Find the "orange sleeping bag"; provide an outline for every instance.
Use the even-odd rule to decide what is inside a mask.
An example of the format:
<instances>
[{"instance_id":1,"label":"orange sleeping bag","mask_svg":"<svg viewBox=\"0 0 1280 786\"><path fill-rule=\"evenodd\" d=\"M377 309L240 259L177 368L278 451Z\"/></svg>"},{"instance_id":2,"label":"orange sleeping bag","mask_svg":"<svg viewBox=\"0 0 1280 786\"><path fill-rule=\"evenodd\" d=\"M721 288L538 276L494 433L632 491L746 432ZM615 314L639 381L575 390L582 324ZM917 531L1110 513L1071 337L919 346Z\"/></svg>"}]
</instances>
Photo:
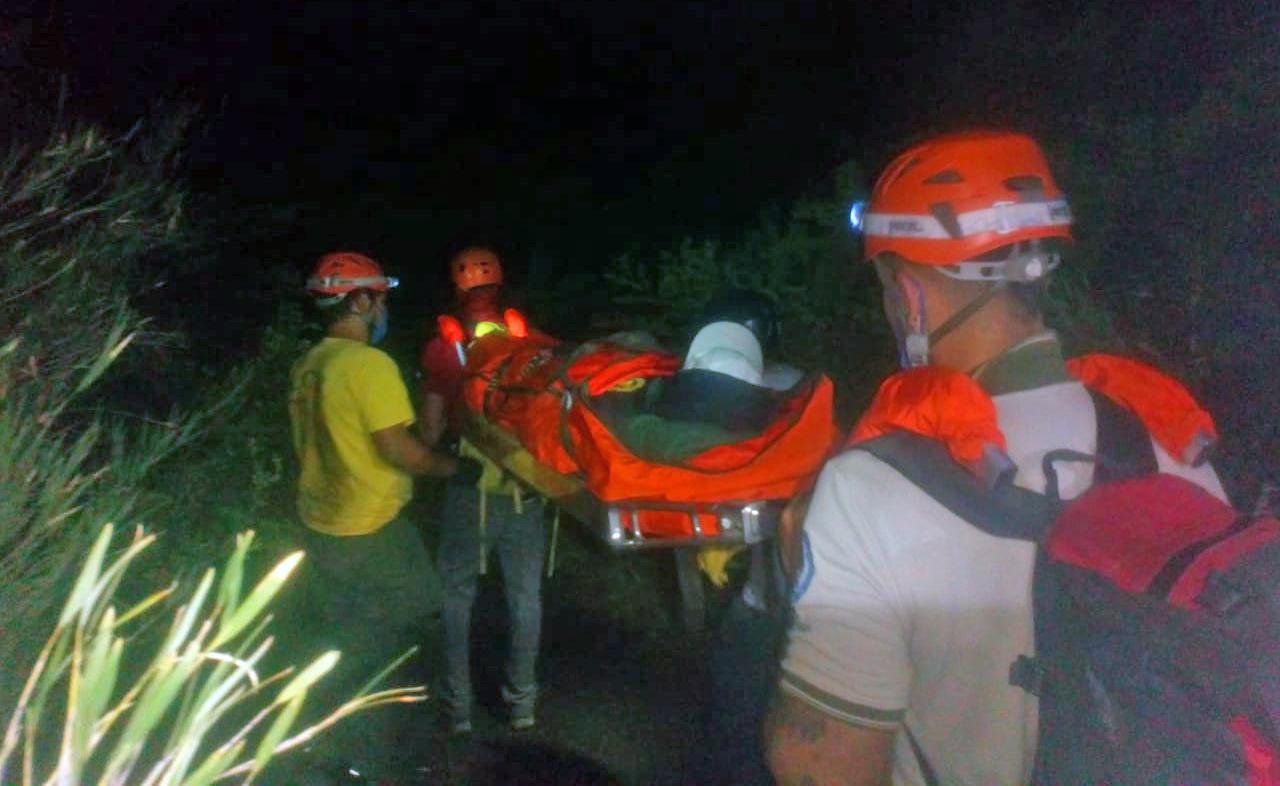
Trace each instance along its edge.
<instances>
[{"instance_id":1,"label":"orange sleeping bag","mask_svg":"<svg viewBox=\"0 0 1280 786\"><path fill-rule=\"evenodd\" d=\"M592 409L592 398L633 380L672 376L680 369L680 358L662 350L640 348L609 340L588 343L571 352L566 346L542 335L521 339L494 334L475 342L469 351L462 397L467 408L514 435L538 462L563 474L577 474L594 495L604 502L676 504L698 507L720 503L786 499L811 487L819 469L838 443L839 435L833 419L833 385L824 377L801 383L779 408L777 416L763 432L741 442L714 447L689 458L679 465L657 464L634 456L611 432ZM657 529L682 529L673 522L681 516L652 516Z\"/></svg>"}]
</instances>

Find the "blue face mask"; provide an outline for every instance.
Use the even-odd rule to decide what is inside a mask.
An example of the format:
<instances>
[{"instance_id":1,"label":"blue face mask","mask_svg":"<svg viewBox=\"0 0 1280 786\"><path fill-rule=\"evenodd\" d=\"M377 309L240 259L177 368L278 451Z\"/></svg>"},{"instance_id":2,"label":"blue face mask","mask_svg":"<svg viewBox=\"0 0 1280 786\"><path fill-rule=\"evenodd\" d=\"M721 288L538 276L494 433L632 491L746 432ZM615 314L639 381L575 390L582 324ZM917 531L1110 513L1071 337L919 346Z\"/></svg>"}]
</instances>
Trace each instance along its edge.
<instances>
[{"instance_id":1,"label":"blue face mask","mask_svg":"<svg viewBox=\"0 0 1280 786\"><path fill-rule=\"evenodd\" d=\"M389 309L384 305L381 310L379 316L371 327L370 340L370 345L376 345L382 342L385 338L388 331L389 317Z\"/></svg>"}]
</instances>

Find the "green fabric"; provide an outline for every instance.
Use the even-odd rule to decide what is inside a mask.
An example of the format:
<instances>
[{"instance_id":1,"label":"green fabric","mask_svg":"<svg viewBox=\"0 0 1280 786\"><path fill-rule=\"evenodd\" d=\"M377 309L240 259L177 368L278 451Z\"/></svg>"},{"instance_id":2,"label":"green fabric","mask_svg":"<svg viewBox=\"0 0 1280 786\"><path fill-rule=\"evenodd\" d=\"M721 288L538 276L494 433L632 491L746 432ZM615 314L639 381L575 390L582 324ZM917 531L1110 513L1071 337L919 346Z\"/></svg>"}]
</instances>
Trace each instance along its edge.
<instances>
[{"instance_id":1,"label":"green fabric","mask_svg":"<svg viewBox=\"0 0 1280 786\"><path fill-rule=\"evenodd\" d=\"M649 379L644 387L632 393L622 394L607 394L595 402L596 411L614 436L634 455L646 461L663 464L678 464L691 457L715 447L743 440L752 435L733 432L717 425L666 418L647 412L662 394L667 379Z\"/></svg>"},{"instance_id":2,"label":"green fabric","mask_svg":"<svg viewBox=\"0 0 1280 786\"><path fill-rule=\"evenodd\" d=\"M1047 333L1028 339L974 370L972 376L988 394L993 396L1024 391L1070 381L1072 378L1067 371L1060 343L1055 334Z\"/></svg>"},{"instance_id":3,"label":"green fabric","mask_svg":"<svg viewBox=\"0 0 1280 786\"><path fill-rule=\"evenodd\" d=\"M691 457L715 447L740 441L750 436L731 432L714 425L671 420L650 414L640 414L621 420L614 429L614 435L636 456L645 460L665 464L678 464Z\"/></svg>"}]
</instances>

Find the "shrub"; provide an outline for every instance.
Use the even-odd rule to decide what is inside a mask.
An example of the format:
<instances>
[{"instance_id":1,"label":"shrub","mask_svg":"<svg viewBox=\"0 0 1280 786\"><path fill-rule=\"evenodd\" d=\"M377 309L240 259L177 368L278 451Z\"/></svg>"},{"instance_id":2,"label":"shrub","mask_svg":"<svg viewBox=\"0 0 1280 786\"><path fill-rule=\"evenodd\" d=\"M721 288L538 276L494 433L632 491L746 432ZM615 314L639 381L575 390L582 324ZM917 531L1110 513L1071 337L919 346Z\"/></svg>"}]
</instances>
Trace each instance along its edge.
<instances>
[{"instance_id":1,"label":"shrub","mask_svg":"<svg viewBox=\"0 0 1280 786\"><path fill-rule=\"evenodd\" d=\"M199 439L183 447L154 472L145 489L147 519L169 536L162 542L167 564L181 570L203 564L250 521L260 533L256 548L270 561L292 545L296 471L286 406L290 369L309 345L309 327L296 303L288 302L281 307L275 321L262 334L256 355L227 371L228 379L207 381L206 404L197 406L197 411L215 406L220 415L207 419Z\"/></svg>"},{"instance_id":2,"label":"shrub","mask_svg":"<svg viewBox=\"0 0 1280 786\"><path fill-rule=\"evenodd\" d=\"M781 220L766 218L755 228L732 240L684 238L652 259L622 254L606 273L612 300L622 308L602 328L626 326L646 328L677 349L690 338L702 305L719 290L731 286L755 289L775 300L783 325L781 359L831 376L840 384L841 406L846 412L868 397L888 369L888 330L879 316L880 296L872 272L858 263L858 246L847 224L849 205L864 192L860 167L852 161L838 169L830 186L794 204Z\"/></svg>"},{"instance_id":3,"label":"shrub","mask_svg":"<svg viewBox=\"0 0 1280 786\"><path fill-rule=\"evenodd\" d=\"M273 643L264 612L303 557L298 551L282 560L245 594L243 590L252 531L241 535L219 578L211 567L176 609L168 631L160 636L137 635L174 591L173 586L156 591L120 613L112 602L127 571L156 538L138 529L130 542L114 559L109 557L113 527L103 527L86 558L54 628L29 675L0 745L0 782L33 786L40 783L162 784L200 786L238 775L248 784L277 755L299 747L344 717L381 704L422 701L425 691L420 687L369 692L376 679L356 696L303 730L294 729L311 688L337 664L339 652L325 652L294 674L292 667L261 678L258 672Z\"/></svg>"},{"instance_id":4,"label":"shrub","mask_svg":"<svg viewBox=\"0 0 1280 786\"><path fill-rule=\"evenodd\" d=\"M126 349L164 341L130 305L130 295L144 287L167 256L182 253L192 240L181 231L182 194L169 174L175 143L172 135L144 136L137 130L121 138L107 138L91 127L61 133L42 149L18 151L8 156L0 173L0 263L7 272L0 284L0 334L7 338L0 355L0 643L9 664L24 643L21 626L48 613L73 562L86 552L100 523L123 520L136 512L143 483L164 458L196 436L204 416L160 417L119 409L93 397Z\"/></svg>"}]
</instances>

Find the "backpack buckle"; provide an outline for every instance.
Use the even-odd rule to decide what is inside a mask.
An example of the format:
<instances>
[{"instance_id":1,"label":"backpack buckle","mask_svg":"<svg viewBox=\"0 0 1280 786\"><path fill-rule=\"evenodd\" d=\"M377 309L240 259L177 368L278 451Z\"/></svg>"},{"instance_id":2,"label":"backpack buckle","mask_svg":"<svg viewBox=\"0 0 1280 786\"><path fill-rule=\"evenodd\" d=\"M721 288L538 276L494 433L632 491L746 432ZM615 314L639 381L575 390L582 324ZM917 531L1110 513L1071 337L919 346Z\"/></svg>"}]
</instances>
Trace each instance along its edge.
<instances>
[{"instance_id":1,"label":"backpack buckle","mask_svg":"<svg viewBox=\"0 0 1280 786\"><path fill-rule=\"evenodd\" d=\"M1020 654L1010 666L1009 673L1009 684L1021 688L1033 696L1040 697L1045 677L1045 668L1038 658Z\"/></svg>"}]
</instances>

